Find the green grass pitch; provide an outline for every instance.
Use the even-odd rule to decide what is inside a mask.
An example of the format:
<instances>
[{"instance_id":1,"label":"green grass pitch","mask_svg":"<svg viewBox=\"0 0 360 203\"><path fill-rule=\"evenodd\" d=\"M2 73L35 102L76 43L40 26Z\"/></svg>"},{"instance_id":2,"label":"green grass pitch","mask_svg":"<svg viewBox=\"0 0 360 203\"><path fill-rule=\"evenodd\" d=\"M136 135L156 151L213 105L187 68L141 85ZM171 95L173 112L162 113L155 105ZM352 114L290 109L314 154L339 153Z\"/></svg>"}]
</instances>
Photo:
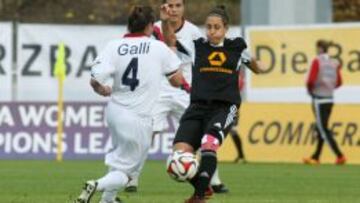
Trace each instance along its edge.
<instances>
[{"instance_id":1,"label":"green grass pitch","mask_svg":"<svg viewBox=\"0 0 360 203\"><path fill-rule=\"evenodd\" d=\"M245 164L220 163L220 176L231 190L229 194L223 195L215 195L208 203L236 203L247 202L258 203L263 202L272 203L305 202L316 203L329 202L360 203L360 166L353 165L337 166L331 165L309 166L294 164L257 164L253 163ZM101 161L67 161L60 163L49 161L8 161L0 160L0 203L69 203L78 195L85 180L102 176L106 172L106 168ZM193 192L189 184L179 183L171 180L166 173L164 163L159 161L148 161L145 166L138 194L131 194L121 193L120 197L127 203L181 203ZM98 193L91 202L98 203L100 197Z\"/></svg>"}]
</instances>

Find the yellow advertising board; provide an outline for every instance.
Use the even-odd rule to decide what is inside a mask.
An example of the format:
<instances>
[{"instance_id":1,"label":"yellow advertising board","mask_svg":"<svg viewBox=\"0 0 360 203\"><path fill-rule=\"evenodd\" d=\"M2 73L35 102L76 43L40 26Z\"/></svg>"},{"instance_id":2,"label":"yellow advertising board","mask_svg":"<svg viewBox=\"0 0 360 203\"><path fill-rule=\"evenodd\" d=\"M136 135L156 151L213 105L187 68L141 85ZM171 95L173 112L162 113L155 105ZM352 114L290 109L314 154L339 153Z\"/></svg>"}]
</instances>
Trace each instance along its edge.
<instances>
[{"instance_id":1,"label":"yellow advertising board","mask_svg":"<svg viewBox=\"0 0 360 203\"><path fill-rule=\"evenodd\" d=\"M264 103L260 104L250 103L246 103L242 105L240 113L240 120L238 130L243 143L245 155L247 160L255 162L301 162L304 157L309 157L315 151L316 137L314 118L310 104L302 104ZM348 159L348 163L360 164L360 104L354 105L334 105L329 125L341 149ZM230 161L234 160L237 154L234 145L230 136L228 136L221 148L219 152L219 160L224 161ZM335 159L335 155L330 150L327 144L325 144L321 158L321 163L334 163Z\"/></svg>"},{"instance_id":2,"label":"yellow advertising board","mask_svg":"<svg viewBox=\"0 0 360 203\"><path fill-rule=\"evenodd\" d=\"M322 39L333 41L334 45L330 47L329 54L333 57L338 59L342 64L342 69L345 85L360 85L360 24L336 24L329 26L292 27L260 28L253 28L247 29L247 34L253 56L261 60L266 67L266 73L251 78L251 88L277 88L300 87L304 87L304 81L309 67L313 59L316 55L316 50L315 45L317 40Z\"/></svg>"}]
</instances>

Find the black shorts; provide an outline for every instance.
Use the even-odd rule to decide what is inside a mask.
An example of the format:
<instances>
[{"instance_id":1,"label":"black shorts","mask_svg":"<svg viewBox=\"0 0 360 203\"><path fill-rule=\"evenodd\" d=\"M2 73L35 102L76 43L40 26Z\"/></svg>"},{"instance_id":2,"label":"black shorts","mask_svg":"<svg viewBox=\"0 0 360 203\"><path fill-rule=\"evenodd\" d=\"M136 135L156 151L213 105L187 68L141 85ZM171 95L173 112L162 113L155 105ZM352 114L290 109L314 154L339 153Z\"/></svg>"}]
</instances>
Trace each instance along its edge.
<instances>
[{"instance_id":1,"label":"black shorts","mask_svg":"<svg viewBox=\"0 0 360 203\"><path fill-rule=\"evenodd\" d=\"M179 142L184 142L189 144L193 147L195 151L199 149L201 145L201 141L202 137L206 134L210 134L217 137L221 144L232 127L234 121L237 116L239 105L222 102L205 103L193 102L188 108L185 112L180 121L180 124L175 136L174 143L175 144Z\"/></svg>"}]
</instances>

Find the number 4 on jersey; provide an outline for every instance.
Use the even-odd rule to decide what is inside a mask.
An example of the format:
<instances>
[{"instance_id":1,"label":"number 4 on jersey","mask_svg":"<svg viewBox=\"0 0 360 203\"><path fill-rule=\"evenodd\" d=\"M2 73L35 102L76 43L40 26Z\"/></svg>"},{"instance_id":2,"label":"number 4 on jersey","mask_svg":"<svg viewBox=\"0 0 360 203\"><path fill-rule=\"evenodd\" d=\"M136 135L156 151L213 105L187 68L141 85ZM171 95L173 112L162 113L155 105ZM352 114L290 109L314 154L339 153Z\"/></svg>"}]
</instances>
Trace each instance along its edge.
<instances>
[{"instance_id":1,"label":"number 4 on jersey","mask_svg":"<svg viewBox=\"0 0 360 203\"><path fill-rule=\"evenodd\" d=\"M124 73L122 77L122 84L125 85L130 86L130 90L133 91L134 91L139 84L139 80L137 79L138 65L138 58L136 57L134 58L132 58ZM130 74L130 78L129 76Z\"/></svg>"}]
</instances>

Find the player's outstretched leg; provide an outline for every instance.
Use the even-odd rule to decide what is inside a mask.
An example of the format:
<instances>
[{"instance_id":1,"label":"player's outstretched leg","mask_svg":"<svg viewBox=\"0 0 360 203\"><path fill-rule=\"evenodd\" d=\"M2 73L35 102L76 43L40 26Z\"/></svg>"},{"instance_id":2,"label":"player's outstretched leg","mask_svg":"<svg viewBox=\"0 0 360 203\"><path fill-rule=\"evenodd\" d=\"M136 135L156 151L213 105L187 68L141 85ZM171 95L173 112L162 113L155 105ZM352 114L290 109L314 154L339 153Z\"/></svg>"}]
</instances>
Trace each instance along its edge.
<instances>
[{"instance_id":1,"label":"player's outstretched leg","mask_svg":"<svg viewBox=\"0 0 360 203\"><path fill-rule=\"evenodd\" d=\"M217 164L217 157L216 152L220 145L219 139L215 136L210 134L203 135L201 142L201 161L199 169L197 175L189 182L194 186L195 190L194 194L191 198L186 201L186 203L205 203L205 194L208 187L210 183L211 178L216 170Z\"/></svg>"},{"instance_id":2,"label":"player's outstretched leg","mask_svg":"<svg viewBox=\"0 0 360 203\"><path fill-rule=\"evenodd\" d=\"M98 191L103 192L100 203L121 203L121 200L118 198L116 196L119 190L123 189L129 180L126 174L120 171L116 170L110 170L108 174L107 174L103 177L95 181L96 180L91 180L86 182L81 193L78 198L73 202L76 203L90 203L90 201L95 192Z\"/></svg>"},{"instance_id":3,"label":"player's outstretched leg","mask_svg":"<svg viewBox=\"0 0 360 203\"><path fill-rule=\"evenodd\" d=\"M119 191L124 189L129 180L128 176L124 173L122 171L116 170L110 170L108 174L101 178L97 180L98 184L97 191L102 191L103 193L101 199L101 203L116 203L121 202L116 196Z\"/></svg>"},{"instance_id":4,"label":"player's outstretched leg","mask_svg":"<svg viewBox=\"0 0 360 203\"><path fill-rule=\"evenodd\" d=\"M144 166L147 159L148 152L142 154L144 155L142 156L140 165L130 176L130 180L127 184L124 190L126 192L131 193L135 193L138 191L139 183L139 178L142 170ZM154 132L152 136L146 136L142 138L148 138L149 140L149 142L153 143L155 135L156 136L160 133Z\"/></svg>"}]
</instances>

